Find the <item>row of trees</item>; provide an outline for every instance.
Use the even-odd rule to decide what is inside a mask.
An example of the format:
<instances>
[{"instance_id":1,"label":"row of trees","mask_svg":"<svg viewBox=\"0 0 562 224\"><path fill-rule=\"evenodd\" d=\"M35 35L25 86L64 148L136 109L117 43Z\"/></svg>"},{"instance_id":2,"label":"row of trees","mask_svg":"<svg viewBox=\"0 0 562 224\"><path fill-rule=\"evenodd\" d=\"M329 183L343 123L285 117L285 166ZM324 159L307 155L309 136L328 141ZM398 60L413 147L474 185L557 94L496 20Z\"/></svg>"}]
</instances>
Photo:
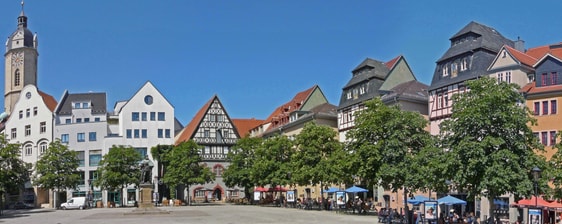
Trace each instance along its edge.
<instances>
[{"instance_id":1,"label":"row of trees","mask_svg":"<svg viewBox=\"0 0 562 224\"><path fill-rule=\"evenodd\" d=\"M467 192L470 198L480 196L494 198L505 193L527 196L531 194L533 185L529 170L536 166L545 171L540 185L544 193L551 193L561 197L562 169L557 169L562 163L562 150L558 150L549 164L538 152L543 151L543 147L533 134L529 125L536 124L528 108L522 105L524 98L517 90L517 86L487 78L467 81L468 93L453 95L453 115L441 124L441 135L432 137L427 130L428 122L422 115L384 104L379 98L366 102L366 109L357 113L354 128L348 132L347 138L352 140L344 144L338 141L336 131L331 128L310 123L306 125L300 134L291 139L285 136L278 136L266 139L254 138L241 138L228 155L230 165L223 173L224 181L229 187L244 186L247 197L254 186L267 184L278 185L296 184L305 185L352 183L357 177L370 186L378 184L393 190L446 192L451 182L460 191ZM191 140L176 146L157 146L151 150L153 157L165 166L163 180L169 187L186 186L212 181L214 176L208 167L203 166L199 153L201 148ZM37 164L33 183L47 189L75 189L80 181L76 174L78 163L75 152L69 150L59 142L55 140ZM113 147L102 159L94 185L110 190L120 189L131 184L138 184L140 174L137 167L140 156L134 149L125 147ZM0 183L3 190L11 184L21 186L26 177L19 170L29 166L16 159L20 154L18 145L9 144L1 137L0 160ZM553 180L555 188L548 192L547 180ZM562 148L559 143L555 148Z\"/></svg>"},{"instance_id":2,"label":"row of trees","mask_svg":"<svg viewBox=\"0 0 562 224\"><path fill-rule=\"evenodd\" d=\"M393 190L447 192L452 184L457 190L468 193L468 198L482 196L493 198L506 193L512 193L518 196L530 196L533 192L533 184L530 171L533 167L538 167L545 171L541 183L543 193L547 193L546 180L555 176L555 192L561 192L562 170L551 165L562 164L561 149L549 164L541 154L543 148L529 126L537 123L530 115L530 110L521 103L526 99L517 91L518 86L488 78L467 81L468 92L453 95L453 115L441 123L439 136L432 136L428 131L428 120L418 113L402 110L397 106L387 106L379 98L366 102L366 109L356 114L355 126L346 136L350 141L346 143L337 142L335 129L310 123L292 140L284 136L278 136L266 139L252 138L242 138L228 156L230 163L223 176L227 186L245 186L247 196L252 186L270 184L293 184L306 185L352 183L354 178L359 178L370 186L380 185Z\"/></svg>"},{"instance_id":3,"label":"row of trees","mask_svg":"<svg viewBox=\"0 0 562 224\"><path fill-rule=\"evenodd\" d=\"M71 150L58 140L51 142L45 153L40 158L32 169L32 164L23 162L20 158L22 147L18 144L9 144L4 136L0 136L0 199L3 193L18 194L25 182L31 180L32 184L41 188L51 190L55 193L69 189L78 189L79 184L84 183L83 177L79 173L80 160L78 158L78 152ZM200 184L213 181L214 177L210 169L202 164L199 155L200 147L192 141L188 141L176 146L166 145L167 146L158 145L152 149L154 158L164 164L167 171L163 177L163 181L171 188L178 186L189 186L195 184ZM113 191L122 190L129 185L138 185L140 180L139 163L142 159L142 155L133 147L113 146L100 162L96 177L91 184L104 190Z\"/></svg>"}]
</instances>

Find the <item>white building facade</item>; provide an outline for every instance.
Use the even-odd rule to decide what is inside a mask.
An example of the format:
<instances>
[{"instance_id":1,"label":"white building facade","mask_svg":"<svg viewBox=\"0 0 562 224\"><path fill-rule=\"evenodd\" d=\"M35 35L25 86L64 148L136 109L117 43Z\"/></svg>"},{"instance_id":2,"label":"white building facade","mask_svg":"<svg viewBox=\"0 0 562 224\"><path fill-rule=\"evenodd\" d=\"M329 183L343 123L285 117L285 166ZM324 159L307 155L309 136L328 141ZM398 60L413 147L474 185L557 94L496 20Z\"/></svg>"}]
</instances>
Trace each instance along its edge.
<instances>
[{"instance_id":1,"label":"white building facade","mask_svg":"<svg viewBox=\"0 0 562 224\"><path fill-rule=\"evenodd\" d=\"M16 103L13 107L13 112L7 120L5 124L4 132L9 143L21 144L21 158L24 162L32 164L34 166L44 152L45 153L49 145L53 139L53 111L56 105L56 102L53 97L41 92L33 85L27 85L22 91ZM25 184L24 197L24 202L38 206L49 202L49 196L47 191L32 187L32 184L29 182Z\"/></svg>"},{"instance_id":2,"label":"white building facade","mask_svg":"<svg viewBox=\"0 0 562 224\"><path fill-rule=\"evenodd\" d=\"M175 119L174 108L172 105L151 82L146 82L129 100L117 102L114 108L114 112L108 115L108 133L105 139L102 154L107 154L112 147L121 145L127 147L133 147L144 156L146 155L154 164L152 172L152 180L156 182L159 178L158 161L155 161L150 152L152 147L159 145L174 145L174 131ZM136 186L129 186L121 192L108 192L104 200L114 201L116 204L123 199L127 202L126 206L130 205L139 198L139 193ZM154 191L158 192L158 184L154 184Z\"/></svg>"},{"instance_id":3,"label":"white building facade","mask_svg":"<svg viewBox=\"0 0 562 224\"><path fill-rule=\"evenodd\" d=\"M80 162L78 172L82 180L78 186L78 189L70 189L67 191L66 198L84 196L91 196L92 202L102 201L102 190L93 186L92 181L97 179L96 170L101 159L104 145L104 139L107 134L107 116L106 93L89 93L71 94L65 91L60 100L55 111L55 116L54 121L55 125L54 132L54 138L58 139L70 149L78 152L78 157Z\"/></svg>"}]
</instances>

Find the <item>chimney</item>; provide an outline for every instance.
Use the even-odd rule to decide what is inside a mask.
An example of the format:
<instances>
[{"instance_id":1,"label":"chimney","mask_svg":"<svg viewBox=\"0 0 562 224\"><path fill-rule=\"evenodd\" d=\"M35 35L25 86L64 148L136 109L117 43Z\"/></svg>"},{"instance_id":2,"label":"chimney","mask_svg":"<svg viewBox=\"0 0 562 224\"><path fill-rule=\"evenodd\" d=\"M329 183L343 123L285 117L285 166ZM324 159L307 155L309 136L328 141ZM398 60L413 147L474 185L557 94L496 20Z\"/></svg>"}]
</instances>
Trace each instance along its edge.
<instances>
[{"instance_id":1,"label":"chimney","mask_svg":"<svg viewBox=\"0 0 562 224\"><path fill-rule=\"evenodd\" d=\"M519 36L515 42L514 40L514 48L517 50L521 52L525 52L525 50L524 45L525 41L520 39L520 38Z\"/></svg>"}]
</instances>

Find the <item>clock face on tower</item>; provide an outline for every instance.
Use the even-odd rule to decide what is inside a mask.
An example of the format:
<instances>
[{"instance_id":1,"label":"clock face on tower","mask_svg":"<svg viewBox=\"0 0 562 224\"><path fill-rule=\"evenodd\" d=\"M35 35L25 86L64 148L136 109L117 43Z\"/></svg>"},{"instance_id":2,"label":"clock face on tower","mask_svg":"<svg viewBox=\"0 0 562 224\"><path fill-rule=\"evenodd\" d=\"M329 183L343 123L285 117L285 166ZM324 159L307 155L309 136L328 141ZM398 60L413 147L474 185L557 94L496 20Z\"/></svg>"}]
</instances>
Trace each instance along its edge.
<instances>
[{"instance_id":1,"label":"clock face on tower","mask_svg":"<svg viewBox=\"0 0 562 224\"><path fill-rule=\"evenodd\" d=\"M24 57L23 56L23 52L16 52L18 53L13 53L12 56L12 66L19 67L21 67L23 64Z\"/></svg>"}]
</instances>

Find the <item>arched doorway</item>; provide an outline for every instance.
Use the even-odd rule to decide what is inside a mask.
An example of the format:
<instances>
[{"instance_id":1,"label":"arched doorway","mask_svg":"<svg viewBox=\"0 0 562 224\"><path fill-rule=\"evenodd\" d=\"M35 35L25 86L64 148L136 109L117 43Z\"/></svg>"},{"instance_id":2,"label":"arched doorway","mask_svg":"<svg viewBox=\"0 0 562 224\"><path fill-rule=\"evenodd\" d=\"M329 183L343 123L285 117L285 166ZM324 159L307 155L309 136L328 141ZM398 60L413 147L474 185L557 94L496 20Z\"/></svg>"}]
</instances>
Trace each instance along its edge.
<instances>
[{"instance_id":1,"label":"arched doorway","mask_svg":"<svg viewBox=\"0 0 562 224\"><path fill-rule=\"evenodd\" d=\"M216 188L213 192L213 197L214 197L216 201L222 201L222 193L220 189L218 188Z\"/></svg>"}]
</instances>

